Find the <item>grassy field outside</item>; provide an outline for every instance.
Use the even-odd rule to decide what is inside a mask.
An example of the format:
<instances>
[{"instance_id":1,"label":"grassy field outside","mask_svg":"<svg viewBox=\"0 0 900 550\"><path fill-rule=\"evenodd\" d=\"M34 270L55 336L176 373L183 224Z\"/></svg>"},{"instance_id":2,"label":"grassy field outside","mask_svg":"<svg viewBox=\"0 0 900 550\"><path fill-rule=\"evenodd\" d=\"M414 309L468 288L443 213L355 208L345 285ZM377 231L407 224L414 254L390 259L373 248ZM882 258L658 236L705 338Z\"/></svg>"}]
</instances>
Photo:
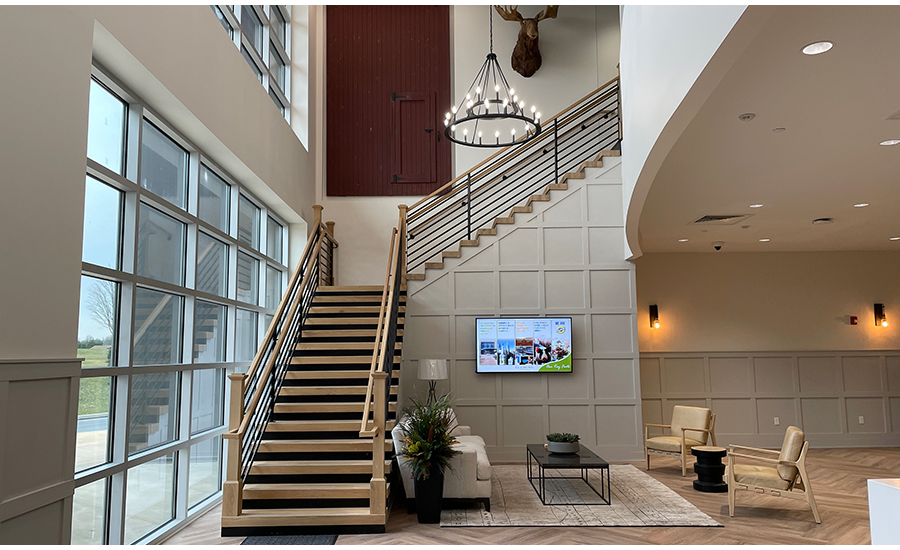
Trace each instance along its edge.
<instances>
[{"instance_id":1,"label":"grassy field outside","mask_svg":"<svg viewBox=\"0 0 900 550\"><path fill-rule=\"evenodd\" d=\"M80 385L78 414L83 415L109 412L110 390L110 377L97 377L93 378L81 378ZM77 349L78 358L84 358L83 367L87 368L108 366L110 349Z\"/></svg>"}]
</instances>

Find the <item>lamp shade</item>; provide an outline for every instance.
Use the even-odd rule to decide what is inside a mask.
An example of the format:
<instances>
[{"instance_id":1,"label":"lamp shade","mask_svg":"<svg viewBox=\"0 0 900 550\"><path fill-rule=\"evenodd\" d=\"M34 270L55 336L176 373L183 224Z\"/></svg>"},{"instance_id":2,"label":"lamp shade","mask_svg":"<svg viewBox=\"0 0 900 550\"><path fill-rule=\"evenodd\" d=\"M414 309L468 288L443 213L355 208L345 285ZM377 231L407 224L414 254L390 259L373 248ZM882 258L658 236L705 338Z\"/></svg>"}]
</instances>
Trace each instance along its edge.
<instances>
[{"instance_id":1,"label":"lamp shade","mask_svg":"<svg viewBox=\"0 0 900 550\"><path fill-rule=\"evenodd\" d=\"M447 361L444 359L419 359L418 378L421 380L441 380L448 379L448 374Z\"/></svg>"}]
</instances>

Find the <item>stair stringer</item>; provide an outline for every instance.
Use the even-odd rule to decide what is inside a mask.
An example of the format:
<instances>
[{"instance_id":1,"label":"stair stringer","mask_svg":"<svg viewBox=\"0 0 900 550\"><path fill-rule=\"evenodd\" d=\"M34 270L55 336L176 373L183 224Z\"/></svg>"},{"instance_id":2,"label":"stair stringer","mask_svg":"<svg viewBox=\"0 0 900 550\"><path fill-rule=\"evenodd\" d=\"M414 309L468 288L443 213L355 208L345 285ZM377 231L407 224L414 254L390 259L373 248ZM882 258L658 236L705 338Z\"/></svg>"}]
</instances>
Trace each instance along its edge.
<instances>
[{"instance_id":1,"label":"stair stringer","mask_svg":"<svg viewBox=\"0 0 900 550\"><path fill-rule=\"evenodd\" d=\"M468 262L521 227L527 227L546 212L584 187L583 183L589 181L602 182L607 181L612 184L621 183L621 159L618 155L619 151L603 151L592 161L584 161L577 172L569 173L560 180L567 185L567 189L549 191L550 201L531 201L527 199L522 203L529 202L533 210L529 213L520 212L512 215L515 219L514 224L499 224L495 226L496 235L479 235L476 246L457 246L460 257L444 257L441 268L425 268L424 279L413 274L408 274L409 295L417 293L454 269ZM574 178L569 174L579 174L582 178Z\"/></svg>"}]
</instances>

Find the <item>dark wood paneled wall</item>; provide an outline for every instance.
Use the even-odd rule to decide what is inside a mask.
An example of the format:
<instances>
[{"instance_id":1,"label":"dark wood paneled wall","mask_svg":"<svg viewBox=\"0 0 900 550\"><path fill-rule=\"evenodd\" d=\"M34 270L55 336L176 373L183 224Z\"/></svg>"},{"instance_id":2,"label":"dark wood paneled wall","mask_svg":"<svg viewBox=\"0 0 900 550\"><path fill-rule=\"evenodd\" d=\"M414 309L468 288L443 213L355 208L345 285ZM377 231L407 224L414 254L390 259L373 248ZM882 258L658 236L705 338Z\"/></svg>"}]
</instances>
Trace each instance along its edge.
<instances>
[{"instance_id":1,"label":"dark wood paneled wall","mask_svg":"<svg viewBox=\"0 0 900 550\"><path fill-rule=\"evenodd\" d=\"M427 194L451 179L451 145L442 135L444 114L450 107L450 46L448 6L328 6L326 13L326 103L327 159L326 187L328 196L382 196Z\"/></svg>"}]
</instances>

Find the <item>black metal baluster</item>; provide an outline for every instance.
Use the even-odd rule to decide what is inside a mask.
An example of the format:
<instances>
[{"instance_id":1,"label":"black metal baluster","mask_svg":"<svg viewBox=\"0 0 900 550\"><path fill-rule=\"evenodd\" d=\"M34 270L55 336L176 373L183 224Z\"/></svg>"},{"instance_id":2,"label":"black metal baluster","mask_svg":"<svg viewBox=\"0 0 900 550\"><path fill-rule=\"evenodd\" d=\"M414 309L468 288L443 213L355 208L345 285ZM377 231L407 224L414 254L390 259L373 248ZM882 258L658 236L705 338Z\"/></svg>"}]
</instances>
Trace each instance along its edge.
<instances>
[{"instance_id":1,"label":"black metal baluster","mask_svg":"<svg viewBox=\"0 0 900 550\"><path fill-rule=\"evenodd\" d=\"M468 240L472 240L471 213L471 171L467 176L467 197L466 201L467 211L467 220L468 236Z\"/></svg>"},{"instance_id":2,"label":"black metal baluster","mask_svg":"<svg viewBox=\"0 0 900 550\"><path fill-rule=\"evenodd\" d=\"M558 160L559 156L558 154L559 144L558 137L557 120L555 117L554 121L554 129L553 127L554 135L554 181L551 183L559 183L559 171Z\"/></svg>"}]
</instances>

